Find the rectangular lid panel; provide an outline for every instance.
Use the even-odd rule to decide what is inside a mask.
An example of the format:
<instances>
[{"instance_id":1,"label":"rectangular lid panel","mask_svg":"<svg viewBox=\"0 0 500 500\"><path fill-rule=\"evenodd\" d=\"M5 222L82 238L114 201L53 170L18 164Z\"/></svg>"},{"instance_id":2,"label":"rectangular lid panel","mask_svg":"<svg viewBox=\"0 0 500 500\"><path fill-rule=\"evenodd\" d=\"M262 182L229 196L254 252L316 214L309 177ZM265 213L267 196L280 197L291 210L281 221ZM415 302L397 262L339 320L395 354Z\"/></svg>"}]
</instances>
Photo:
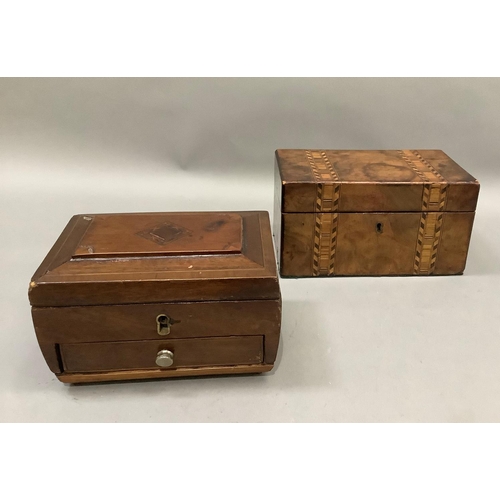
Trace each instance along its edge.
<instances>
[{"instance_id":1,"label":"rectangular lid panel","mask_svg":"<svg viewBox=\"0 0 500 500\"><path fill-rule=\"evenodd\" d=\"M282 182L283 212L333 212L428 211L471 211L475 209L480 184L469 174L444 153L438 150L276 150L276 161Z\"/></svg>"},{"instance_id":2,"label":"rectangular lid panel","mask_svg":"<svg viewBox=\"0 0 500 500\"><path fill-rule=\"evenodd\" d=\"M175 214L160 214L98 215L91 217L91 223L72 255L76 258L118 257L149 255L155 256L178 255L195 255L240 253L242 249L242 217L237 214L216 214L210 213L202 215L173 213Z\"/></svg>"}]
</instances>

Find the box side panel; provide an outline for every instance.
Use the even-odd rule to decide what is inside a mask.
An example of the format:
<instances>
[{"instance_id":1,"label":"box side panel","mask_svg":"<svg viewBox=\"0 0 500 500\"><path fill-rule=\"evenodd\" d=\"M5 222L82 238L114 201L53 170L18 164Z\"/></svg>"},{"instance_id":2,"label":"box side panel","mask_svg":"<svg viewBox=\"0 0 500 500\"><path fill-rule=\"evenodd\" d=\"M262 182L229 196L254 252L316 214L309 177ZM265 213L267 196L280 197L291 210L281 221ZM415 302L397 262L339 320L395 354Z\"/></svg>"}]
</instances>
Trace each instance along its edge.
<instances>
[{"instance_id":1,"label":"box side panel","mask_svg":"<svg viewBox=\"0 0 500 500\"><path fill-rule=\"evenodd\" d=\"M446 207L446 211L451 212L474 212L476 209L480 186L476 181L472 183L449 184L448 189Z\"/></svg>"},{"instance_id":2,"label":"box side panel","mask_svg":"<svg viewBox=\"0 0 500 500\"><path fill-rule=\"evenodd\" d=\"M452 213L448 212L443 214L443 219L439 245L435 267L434 274L439 275L450 275L463 273L465 268L475 213L461 212Z\"/></svg>"},{"instance_id":3,"label":"box side panel","mask_svg":"<svg viewBox=\"0 0 500 500\"><path fill-rule=\"evenodd\" d=\"M281 256L281 250L282 228L281 222L282 204L282 191L283 187L278 164L275 157L274 172L274 202L273 213L272 228L276 259L278 269L280 268Z\"/></svg>"},{"instance_id":4,"label":"box side panel","mask_svg":"<svg viewBox=\"0 0 500 500\"><path fill-rule=\"evenodd\" d=\"M50 370L54 373L58 374L62 372L62 365L60 357L59 347L52 337L44 335L39 327L39 322L37 319L35 310L36 308L31 309L32 318L35 330L36 338L43 356Z\"/></svg>"},{"instance_id":5,"label":"box side panel","mask_svg":"<svg viewBox=\"0 0 500 500\"><path fill-rule=\"evenodd\" d=\"M312 213L293 213L295 214L284 213L282 217L283 231L280 273L282 277L301 277L312 276L313 268L315 222L316 216Z\"/></svg>"},{"instance_id":6,"label":"box side panel","mask_svg":"<svg viewBox=\"0 0 500 500\"><path fill-rule=\"evenodd\" d=\"M50 370L54 373L58 374L62 372L62 366L60 358L59 347L57 344L49 343L39 342L39 346L46 362Z\"/></svg>"}]
</instances>

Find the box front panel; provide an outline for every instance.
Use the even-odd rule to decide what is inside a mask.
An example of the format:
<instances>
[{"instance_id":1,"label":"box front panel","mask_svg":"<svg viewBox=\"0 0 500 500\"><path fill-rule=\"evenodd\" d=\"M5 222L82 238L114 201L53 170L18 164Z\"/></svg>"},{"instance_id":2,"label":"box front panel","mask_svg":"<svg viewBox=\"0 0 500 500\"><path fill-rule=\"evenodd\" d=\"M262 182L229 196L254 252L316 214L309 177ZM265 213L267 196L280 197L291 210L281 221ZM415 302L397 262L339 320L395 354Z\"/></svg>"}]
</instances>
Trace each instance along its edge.
<instances>
[{"instance_id":1,"label":"box front panel","mask_svg":"<svg viewBox=\"0 0 500 500\"><path fill-rule=\"evenodd\" d=\"M99 345L103 343L126 344L132 349L141 345L138 341L198 339L197 341L214 338L247 338L255 337L264 338L265 348L265 362L271 364L275 361L279 344L281 321L281 300L256 301L165 303L96 306L31 308L37 336L45 358L51 370L56 373L60 373L64 370L58 354L65 345ZM238 357L227 364L238 365Z\"/></svg>"},{"instance_id":2,"label":"box front panel","mask_svg":"<svg viewBox=\"0 0 500 500\"><path fill-rule=\"evenodd\" d=\"M282 221L284 226L280 272L283 277L345 276L420 275L444 275L462 273L465 266L474 213L417 212L413 213L356 213L282 214Z\"/></svg>"},{"instance_id":3,"label":"box front panel","mask_svg":"<svg viewBox=\"0 0 500 500\"><path fill-rule=\"evenodd\" d=\"M393 213L369 214L348 213L339 215L335 270L337 275L404 275L413 274L417 237L421 214L417 213Z\"/></svg>"},{"instance_id":4,"label":"box front panel","mask_svg":"<svg viewBox=\"0 0 500 500\"><path fill-rule=\"evenodd\" d=\"M280 327L280 300L275 300L263 301L207 302L142 304L45 308L33 308L32 313L37 335L42 342L63 343L140 340L151 340L161 338L196 338L213 336L258 335L278 334Z\"/></svg>"}]
</instances>

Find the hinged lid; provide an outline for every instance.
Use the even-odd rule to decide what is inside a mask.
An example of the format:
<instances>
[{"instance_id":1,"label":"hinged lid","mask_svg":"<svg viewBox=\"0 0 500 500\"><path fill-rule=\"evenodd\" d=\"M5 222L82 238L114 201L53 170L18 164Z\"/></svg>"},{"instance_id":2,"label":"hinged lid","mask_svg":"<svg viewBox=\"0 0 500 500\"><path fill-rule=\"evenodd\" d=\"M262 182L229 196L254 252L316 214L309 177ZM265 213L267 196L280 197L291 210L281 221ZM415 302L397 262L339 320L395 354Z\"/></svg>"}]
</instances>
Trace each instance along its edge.
<instances>
[{"instance_id":1,"label":"hinged lid","mask_svg":"<svg viewBox=\"0 0 500 500\"><path fill-rule=\"evenodd\" d=\"M35 274L30 285L29 297L33 306L58 306L190 301L260 299L279 298L279 288L268 216L267 212L209 213L157 213L78 215L73 217Z\"/></svg>"},{"instance_id":2,"label":"hinged lid","mask_svg":"<svg viewBox=\"0 0 500 500\"><path fill-rule=\"evenodd\" d=\"M480 183L440 150L301 150L281 149L276 151L276 162L282 186L282 212L411 212L434 211L475 211Z\"/></svg>"}]
</instances>

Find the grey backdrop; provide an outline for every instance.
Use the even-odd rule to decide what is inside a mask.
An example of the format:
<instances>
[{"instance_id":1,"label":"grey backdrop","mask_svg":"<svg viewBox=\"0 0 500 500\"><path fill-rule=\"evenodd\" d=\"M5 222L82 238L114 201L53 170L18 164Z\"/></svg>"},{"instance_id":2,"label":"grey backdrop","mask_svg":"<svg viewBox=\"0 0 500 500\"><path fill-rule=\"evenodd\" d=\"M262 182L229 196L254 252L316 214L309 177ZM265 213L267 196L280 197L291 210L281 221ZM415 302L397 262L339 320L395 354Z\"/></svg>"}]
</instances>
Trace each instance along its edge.
<instances>
[{"instance_id":1,"label":"grey backdrop","mask_svg":"<svg viewBox=\"0 0 500 500\"><path fill-rule=\"evenodd\" d=\"M499 258L499 194L500 79L0 79L0 204L1 208L0 247L0 421L500 421ZM30 277L73 213L103 212L273 209L273 153L276 148L336 148L340 149L441 148L479 179L482 185L466 273L462 277L356 278L281 280L284 305L282 339L276 370L267 375L76 386L60 384L47 368L35 341L26 293Z\"/></svg>"}]
</instances>

